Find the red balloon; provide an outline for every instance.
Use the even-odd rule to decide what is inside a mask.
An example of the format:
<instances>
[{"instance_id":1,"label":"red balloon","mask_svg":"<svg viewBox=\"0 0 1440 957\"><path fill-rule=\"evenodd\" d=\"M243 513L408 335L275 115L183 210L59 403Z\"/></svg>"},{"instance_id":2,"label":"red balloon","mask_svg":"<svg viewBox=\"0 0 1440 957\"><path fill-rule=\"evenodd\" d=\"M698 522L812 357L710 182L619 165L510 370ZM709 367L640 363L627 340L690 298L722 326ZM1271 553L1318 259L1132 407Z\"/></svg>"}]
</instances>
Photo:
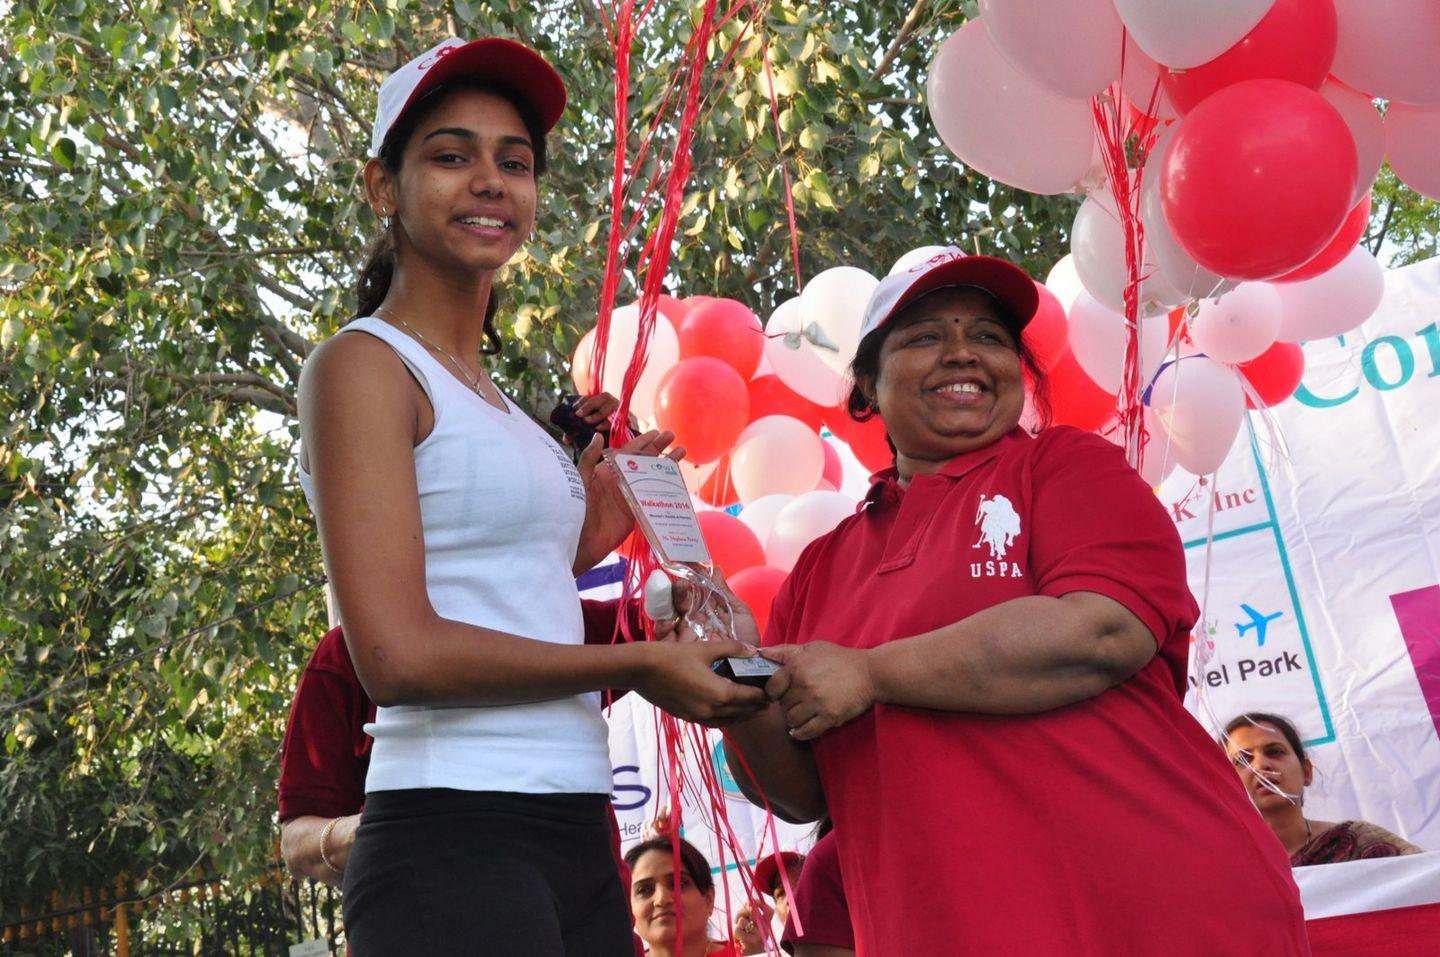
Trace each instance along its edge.
<instances>
[{"instance_id":1,"label":"red balloon","mask_svg":"<svg viewBox=\"0 0 1440 957\"><path fill-rule=\"evenodd\" d=\"M1035 283L1039 296L1039 303L1036 313L1023 330L1023 339L1030 348L1040 369L1044 371L1053 367L1067 350L1068 325L1064 308L1056 296L1043 284Z\"/></svg>"},{"instance_id":2,"label":"red balloon","mask_svg":"<svg viewBox=\"0 0 1440 957\"><path fill-rule=\"evenodd\" d=\"M1107 422L1116 413L1116 398L1105 391L1091 380L1071 353L1066 352L1047 375L1052 411L1052 424L1070 425L1085 431L1095 431Z\"/></svg>"},{"instance_id":3,"label":"red balloon","mask_svg":"<svg viewBox=\"0 0 1440 957\"><path fill-rule=\"evenodd\" d=\"M655 418L658 428L675 432L676 444L686 447L688 460L696 464L712 463L730 450L749 420L749 400L745 382L734 369L719 359L701 356L681 360L664 375L656 389Z\"/></svg>"},{"instance_id":4,"label":"red balloon","mask_svg":"<svg viewBox=\"0 0 1440 957\"><path fill-rule=\"evenodd\" d=\"M727 299L712 299L689 308L678 329L681 357L710 356L725 361L747 380L756 372L764 347L764 338L761 323L753 311L738 301Z\"/></svg>"},{"instance_id":5,"label":"red balloon","mask_svg":"<svg viewBox=\"0 0 1440 957\"><path fill-rule=\"evenodd\" d=\"M1372 194L1368 192L1364 198L1350 211L1340 229L1327 246L1313 259L1292 272L1274 278L1271 282L1293 282L1315 277L1338 265L1360 242L1366 231L1372 207Z\"/></svg>"},{"instance_id":6,"label":"red balloon","mask_svg":"<svg viewBox=\"0 0 1440 957\"><path fill-rule=\"evenodd\" d=\"M1216 58L1198 66L1179 71L1161 70L1162 81L1170 100L1182 116L1216 91L1240 82L1257 79L1285 79L1317 91L1326 78L1335 56L1337 40L1337 19L1334 0L1276 0L1269 12L1245 37Z\"/></svg>"},{"instance_id":7,"label":"red balloon","mask_svg":"<svg viewBox=\"0 0 1440 957\"><path fill-rule=\"evenodd\" d=\"M771 606L776 595L787 576L786 572L774 567L761 565L743 570L727 581L732 591L751 610L763 638L769 621Z\"/></svg>"},{"instance_id":8,"label":"red balloon","mask_svg":"<svg viewBox=\"0 0 1440 957\"><path fill-rule=\"evenodd\" d=\"M714 471L696 492L702 501L717 508L726 508L739 503L739 498L730 474L730 458L728 454L719 460Z\"/></svg>"},{"instance_id":9,"label":"red balloon","mask_svg":"<svg viewBox=\"0 0 1440 957\"><path fill-rule=\"evenodd\" d=\"M1197 263L1223 276L1241 280L1265 280L1295 269L1313 259L1336 235L1350 210L1357 172L1354 140L1338 111L1316 92L1289 81L1264 79L1241 82L1221 90L1204 100L1178 125L1161 171L1161 193L1164 215L1176 239Z\"/></svg>"},{"instance_id":10,"label":"red balloon","mask_svg":"<svg viewBox=\"0 0 1440 957\"><path fill-rule=\"evenodd\" d=\"M822 423L822 408L790 389L776 374L766 374L750 380L747 387L750 399L750 418L752 422L769 415L786 415L798 419L818 432Z\"/></svg>"},{"instance_id":11,"label":"red balloon","mask_svg":"<svg viewBox=\"0 0 1440 957\"><path fill-rule=\"evenodd\" d=\"M698 513L699 524L713 562L727 579L745 569L764 564L765 558L763 547L754 533L745 523L723 511L705 511Z\"/></svg>"},{"instance_id":12,"label":"red balloon","mask_svg":"<svg viewBox=\"0 0 1440 957\"><path fill-rule=\"evenodd\" d=\"M1302 347L1296 343L1277 341L1264 352L1250 361L1238 365L1237 369L1249 382L1266 406L1273 406L1290 397L1301 384L1304 371L1304 359ZM1256 408L1252 399L1247 395L1247 407Z\"/></svg>"},{"instance_id":13,"label":"red balloon","mask_svg":"<svg viewBox=\"0 0 1440 957\"><path fill-rule=\"evenodd\" d=\"M663 293L658 296L658 303L657 308L661 315L665 316L678 331L681 322L690 309L689 302Z\"/></svg>"},{"instance_id":14,"label":"red balloon","mask_svg":"<svg viewBox=\"0 0 1440 957\"><path fill-rule=\"evenodd\" d=\"M894 463L894 453L888 444L888 434L880 417L876 416L864 422L857 422L842 408L836 407L823 410L824 423L835 436L845 442L862 466L874 473L891 467Z\"/></svg>"},{"instance_id":15,"label":"red balloon","mask_svg":"<svg viewBox=\"0 0 1440 957\"><path fill-rule=\"evenodd\" d=\"M831 490L839 490L843 480L843 466L839 456L831 442L822 440L822 445L824 453L824 464L820 483L828 483Z\"/></svg>"}]
</instances>

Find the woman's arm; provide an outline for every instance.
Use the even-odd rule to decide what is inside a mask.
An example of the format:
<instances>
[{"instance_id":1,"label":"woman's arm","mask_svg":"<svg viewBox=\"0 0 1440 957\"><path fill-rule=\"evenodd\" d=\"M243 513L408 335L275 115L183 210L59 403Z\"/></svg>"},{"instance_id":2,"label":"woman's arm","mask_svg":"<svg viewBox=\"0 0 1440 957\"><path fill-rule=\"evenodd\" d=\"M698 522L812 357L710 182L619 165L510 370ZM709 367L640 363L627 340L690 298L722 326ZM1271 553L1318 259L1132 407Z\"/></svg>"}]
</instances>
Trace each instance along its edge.
<instances>
[{"instance_id":1,"label":"woman's arm","mask_svg":"<svg viewBox=\"0 0 1440 957\"><path fill-rule=\"evenodd\" d=\"M327 568L345 624L345 637L359 677L370 697L380 706L411 704L474 706L543 700L607 688L630 688L686 719L715 723L746 716L764 705L763 693L716 677L709 669L710 662L725 655L748 653L739 643L712 643L705 646L641 643L613 647L557 645L440 617L431 605L425 583L422 526L412 452L418 436L423 394L386 344L366 335L341 335L320 346L307 362L300 383L301 428L315 486L317 520Z\"/></svg>"},{"instance_id":2,"label":"woman's arm","mask_svg":"<svg viewBox=\"0 0 1440 957\"><path fill-rule=\"evenodd\" d=\"M282 823L280 843L282 858L290 872L298 877L309 877L337 887L341 884L344 870L360 819L359 813L334 819L311 815L295 817ZM326 835L325 829L333 819L334 823ZM322 834L324 841L324 857L321 853ZM334 868L325 865L326 857Z\"/></svg>"},{"instance_id":3,"label":"woman's arm","mask_svg":"<svg viewBox=\"0 0 1440 957\"><path fill-rule=\"evenodd\" d=\"M788 726L797 740L810 740L860 715L877 703L943 710L1017 715L1045 711L1096 696L1138 672L1156 654L1157 641L1143 622L1116 600L1095 593L1073 592L1059 598L1032 596L1007 601L933 631L862 650L821 642L767 649L766 655L786 665L767 685L767 694L780 700Z\"/></svg>"}]
</instances>

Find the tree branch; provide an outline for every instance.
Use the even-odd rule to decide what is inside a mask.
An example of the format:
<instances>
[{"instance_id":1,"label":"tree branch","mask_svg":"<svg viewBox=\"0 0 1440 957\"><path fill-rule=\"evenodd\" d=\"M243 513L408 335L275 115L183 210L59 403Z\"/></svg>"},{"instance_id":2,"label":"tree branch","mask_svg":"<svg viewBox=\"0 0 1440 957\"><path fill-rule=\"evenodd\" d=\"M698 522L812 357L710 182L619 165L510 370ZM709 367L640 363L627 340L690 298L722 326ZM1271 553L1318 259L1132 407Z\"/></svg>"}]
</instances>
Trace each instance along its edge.
<instances>
[{"instance_id":1,"label":"tree branch","mask_svg":"<svg viewBox=\"0 0 1440 957\"><path fill-rule=\"evenodd\" d=\"M1398 203L1398 197L1392 196L1389 201L1386 211L1379 230L1367 247L1372 255L1377 256L1391 225Z\"/></svg>"},{"instance_id":2,"label":"tree branch","mask_svg":"<svg viewBox=\"0 0 1440 957\"><path fill-rule=\"evenodd\" d=\"M920 18L929 0L916 0L902 23L901 27L894 40L883 56L870 76L870 82L877 82L887 73L903 48L916 32Z\"/></svg>"}]
</instances>

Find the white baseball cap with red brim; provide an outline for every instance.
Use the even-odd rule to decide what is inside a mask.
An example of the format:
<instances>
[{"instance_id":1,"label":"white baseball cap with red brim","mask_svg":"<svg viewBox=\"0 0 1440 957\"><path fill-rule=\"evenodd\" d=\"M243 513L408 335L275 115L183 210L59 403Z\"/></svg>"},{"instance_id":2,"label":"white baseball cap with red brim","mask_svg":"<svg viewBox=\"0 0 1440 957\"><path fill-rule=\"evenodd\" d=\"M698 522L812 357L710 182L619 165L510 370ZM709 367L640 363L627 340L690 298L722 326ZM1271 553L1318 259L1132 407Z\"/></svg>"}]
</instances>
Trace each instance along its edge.
<instances>
[{"instance_id":1,"label":"white baseball cap with red brim","mask_svg":"<svg viewBox=\"0 0 1440 957\"><path fill-rule=\"evenodd\" d=\"M1039 295L1035 283L1022 269L1006 260L988 256L968 255L952 245L909 270L885 277L875 289L866 307L860 335L862 340L907 306L929 293L942 288L957 286L974 286L990 294L1002 305L1016 324L1017 333L1034 317L1039 305Z\"/></svg>"},{"instance_id":2,"label":"white baseball cap with red brim","mask_svg":"<svg viewBox=\"0 0 1440 957\"><path fill-rule=\"evenodd\" d=\"M445 40L403 65L386 79L380 88L369 156L378 156L387 134L404 113L424 95L447 81L462 78L491 82L509 90L526 101L545 132L553 128L563 114L567 97L564 82L552 66L537 53L521 43L503 38L491 37L468 42L455 38Z\"/></svg>"}]
</instances>

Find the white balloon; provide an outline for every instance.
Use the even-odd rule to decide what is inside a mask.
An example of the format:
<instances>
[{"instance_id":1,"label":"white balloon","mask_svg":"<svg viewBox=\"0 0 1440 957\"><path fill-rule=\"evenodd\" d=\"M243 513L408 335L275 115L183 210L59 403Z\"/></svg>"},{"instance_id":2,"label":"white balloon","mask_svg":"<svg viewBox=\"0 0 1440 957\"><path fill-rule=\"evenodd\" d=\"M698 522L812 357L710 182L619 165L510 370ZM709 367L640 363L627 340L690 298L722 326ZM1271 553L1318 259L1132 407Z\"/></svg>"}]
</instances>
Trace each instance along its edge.
<instances>
[{"instance_id":1,"label":"white balloon","mask_svg":"<svg viewBox=\"0 0 1440 957\"><path fill-rule=\"evenodd\" d=\"M833 371L842 376L846 374L857 349L866 306L879 281L863 269L842 265L822 271L807 281L800 297L800 318L802 330L814 326L822 330L832 349L817 344L816 353Z\"/></svg>"},{"instance_id":2,"label":"white balloon","mask_svg":"<svg viewBox=\"0 0 1440 957\"><path fill-rule=\"evenodd\" d=\"M1276 0L1114 0L1120 18L1142 50L1160 64L1177 69L1195 67L1212 60L1241 40L1269 11Z\"/></svg>"},{"instance_id":3,"label":"white balloon","mask_svg":"<svg viewBox=\"0 0 1440 957\"><path fill-rule=\"evenodd\" d=\"M1066 253L1050 270L1045 280L1044 284L1056 297L1068 314L1075 300L1084 289L1075 268L1073 255Z\"/></svg>"},{"instance_id":4,"label":"white balloon","mask_svg":"<svg viewBox=\"0 0 1440 957\"><path fill-rule=\"evenodd\" d=\"M1102 91L1120 75L1123 27L1111 0L980 0L980 15L998 49L1017 68L1061 96L1086 99Z\"/></svg>"},{"instance_id":5,"label":"white balloon","mask_svg":"<svg viewBox=\"0 0 1440 957\"><path fill-rule=\"evenodd\" d=\"M1127 333L1127 324L1124 316L1098 302L1086 292L1082 292L1073 305L1069 317L1069 343L1072 354L1083 370L1099 387L1112 394L1117 394L1123 383ZM1147 381L1164 359L1168 336L1168 318L1164 315L1140 319L1141 384Z\"/></svg>"},{"instance_id":6,"label":"white balloon","mask_svg":"<svg viewBox=\"0 0 1440 957\"><path fill-rule=\"evenodd\" d=\"M943 142L963 161L986 176L1023 190L1043 194L1069 193L1089 170L1093 121L1090 100L1061 97L1014 68L997 49L980 19L968 21L940 47L931 66L927 82L927 107Z\"/></svg>"},{"instance_id":7,"label":"white balloon","mask_svg":"<svg viewBox=\"0 0 1440 957\"><path fill-rule=\"evenodd\" d=\"M1213 360L1232 364L1245 362L1258 356L1273 344L1280 329L1281 311L1280 295L1272 284L1261 282L1242 283L1220 297L1201 301L1196 316L1190 320L1189 333L1198 349Z\"/></svg>"},{"instance_id":8,"label":"white balloon","mask_svg":"<svg viewBox=\"0 0 1440 957\"><path fill-rule=\"evenodd\" d=\"M795 499L795 495L783 494L774 494L756 499L742 508L738 517L755 535L757 539L763 546L768 540L776 519L785 506Z\"/></svg>"},{"instance_id":9,"label":"white balloon","mask_svg":"<svg viewBox=\"0 0 1440 957\"><path fill-rule=\"evenodd\" d=\"M1158 279L1164 286L1174 290L1186 300L1213 297L1235 286L1235 282L1210 271L1196 263L1174 237L1163 214L1160 186L1164 155L1179 124L1161 134L1147 158L1142 176L1141 197L1141 217L1145 232L1146 259L1153 263L1159 274Z\"/></svg>"},{"instance_id":10,"label":"white balloon","mask_svg":"<svg viewBox=\"0 0 1440 957\"><path fill-rule=\"evenodd\" d=\"M649 340L647 363L631 398L631 410L640 418L648 418L653 414L655 398L660 381L679 358L678 336L672 324L658 315ZM632 304L613 309L607 347L605 370L601 390L617 396L621 394L625 373L631 359L638 336L640 312L637 306ZM593 330L587 334L593 341ZM590 348L586 342L582 348Z\"/></svg>"},{"instance_id":11,"label":"white balloon","mask_svg":"<svg viewBox=\"0 0 1440 957\"><path fill-rule=\"evenodd\" d=\"M815 347L802 333L801 299L796 296L777 307L766 324L765 356L777 377L789 388L810 401L825 407L838 405L848 391L844 379L825 362Z\"/></svg>"},{"instance_id":12,"label":"white balloon","mask_svg":"<svg viewBox=\"0 0 1440 957\"><path fill-rule=\"evenodd\" d=\"M790 572L803 549L818 538L832 530L843 520L855 513L856 501L838 492L817 490L795 497L777 516L765 546L766 564Z\"/></svg>"},{"instance_id":13,"label":"white balloon","mask_svg":"<svg viewBox=\"0 0 1440 957\"><path fill-rule=\"evenodd\" d=\"M1384 161L1386 150L1386 124L1371 98L1331 76L1326 79L1319 92L1338 111L1350 130L1356 146L1358 165L1357 183L1352 205L1359 202L1370 190Z\"/></svg>"},{"instance_id":14,"label":"white balloon","mask_svg":"<svg viewBox=\"0 0 1440 957\"><path fill-rule=\"evenodd\" d=\"M1207 358L1194 355L1169 364L1158 375L1150 393L1149 406L1169 440L1171 450L1178 464L1194 475L1203 475L1214 472L1228 455L1241 426L1245 407L1245 397L1236 371Z\"/></svg>"},{"instance_id":15,"label":"white balloon","mask_svg":"<svg viewBox=\"0 0 1440 957\"><path fill-rule=\"evenodd\" d=\"M1071 234L1071 246L1075 269L1085 289L1097 300L1111 309L1120 312L1124 310L1124 293L1128 283L1125 233L1113 198L1108 192L1100 191L1088 195L1077 213ZM1169 283L1154 262L1144 262L1141 268L1142 279L1139 289L1141 315L1149 315L1167 311L1187 297Z\"/></svg>"},{"instance_id":16,"label":"white balloon","mask_svg":"<svg viewBox=\"0 0 1440 957\"><path fill-rule=\"evenodd\" d=\"M894 275L908 271L926 262L933 257L946 251L947 247L935 245L926 245L914 249L902 255L890 269L888 275Z\"/></svg>"},{"instance_id":17,"label":"white balloon","mask_svg":"<svg viewBox=\"0 0 1440 957\"><path fill-rule=\"evenodd\" d=\"M1374 313L1383 298L1386 274L1372 254L1362 246L1357 246L1337 265L1321 275L1300 282L1277 284L1273 286L1280 297L1281 321L1277 340L1291 342L1322 339L1342 334L1356 328Z\"/></svg>"}]
</instances>

